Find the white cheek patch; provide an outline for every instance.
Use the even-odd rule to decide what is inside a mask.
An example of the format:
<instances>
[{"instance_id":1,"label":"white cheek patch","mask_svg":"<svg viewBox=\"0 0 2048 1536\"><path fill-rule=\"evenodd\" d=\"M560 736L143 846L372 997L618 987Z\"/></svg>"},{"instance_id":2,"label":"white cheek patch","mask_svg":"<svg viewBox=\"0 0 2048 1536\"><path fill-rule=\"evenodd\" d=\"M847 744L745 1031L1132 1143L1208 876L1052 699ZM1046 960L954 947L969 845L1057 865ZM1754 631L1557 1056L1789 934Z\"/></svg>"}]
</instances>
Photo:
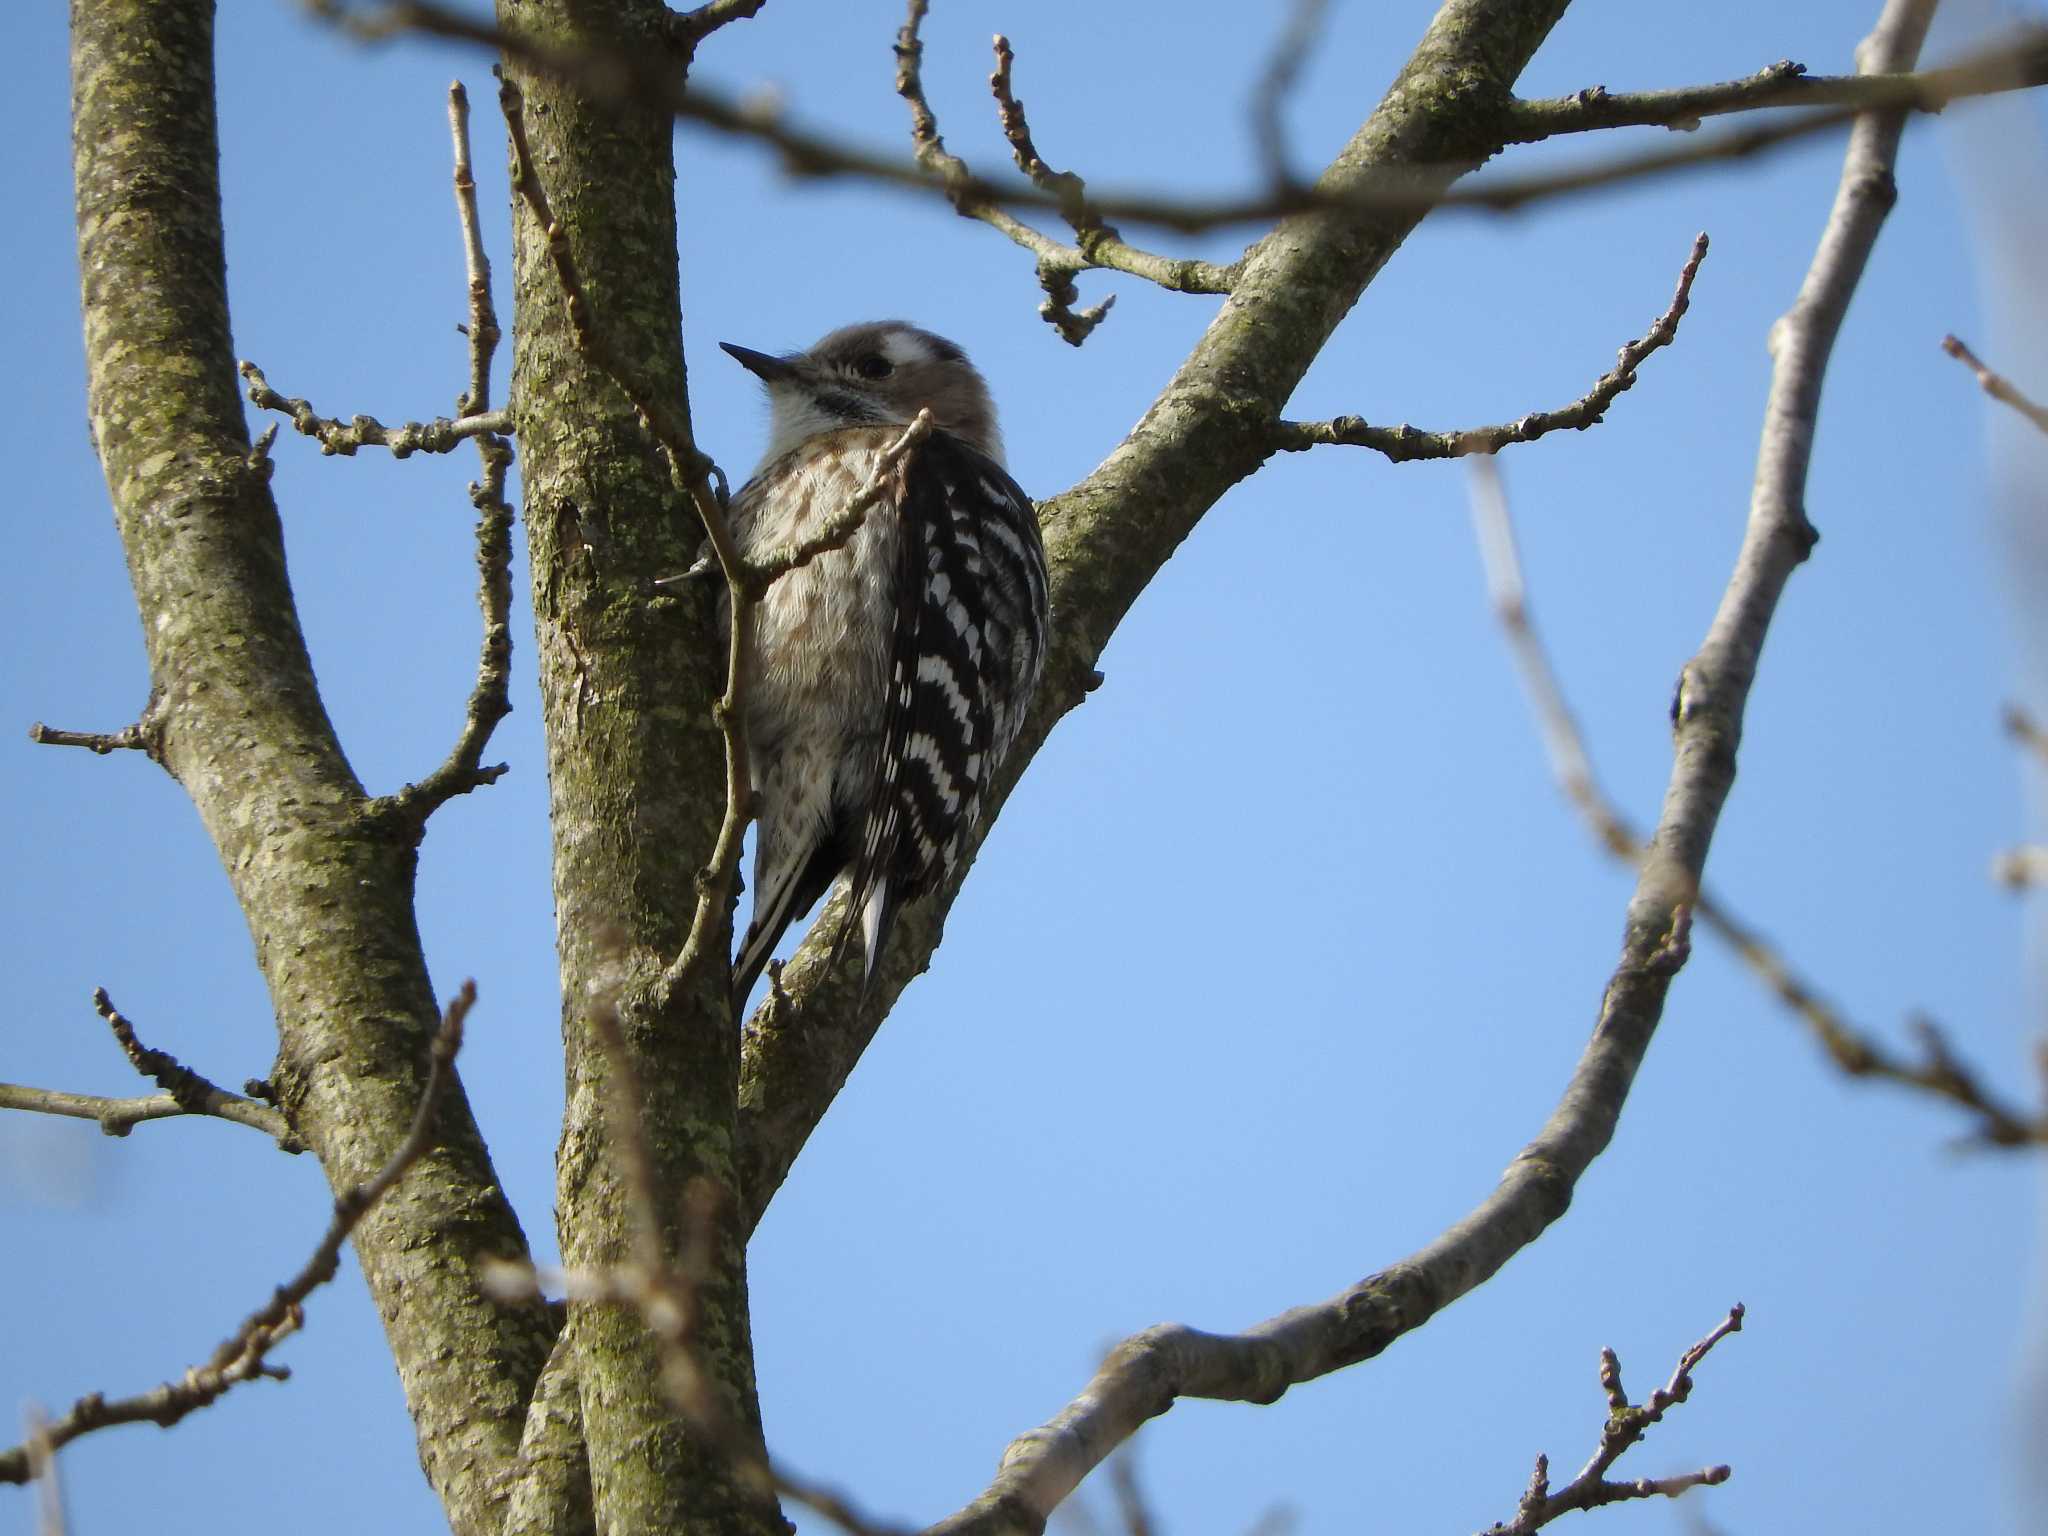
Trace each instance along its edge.
<instances>
[{"instance_id":1,"label":"white cheek patch","mask_svg":"<svg viewBox=\"0 0 2048 1536\"><path fill-rule=\"evenodd\" d=\"M769 441L762 460L764 467L812 436L847 424L823 411L809 392L793 385L777 385L770 389L771 416Z\"/></svg>"},{"instance_id":2,"label":"white cheek patch","mask_svg":"<svg viewBox=\"0 0 2048 1536\"><path fill-rule=\"evenodd\" d=\"M891 330L884 333L881 339L881 352L898 369L931 363L935 360L934 355L920 336L906 331Z\"/></svg>"}]
</instances>

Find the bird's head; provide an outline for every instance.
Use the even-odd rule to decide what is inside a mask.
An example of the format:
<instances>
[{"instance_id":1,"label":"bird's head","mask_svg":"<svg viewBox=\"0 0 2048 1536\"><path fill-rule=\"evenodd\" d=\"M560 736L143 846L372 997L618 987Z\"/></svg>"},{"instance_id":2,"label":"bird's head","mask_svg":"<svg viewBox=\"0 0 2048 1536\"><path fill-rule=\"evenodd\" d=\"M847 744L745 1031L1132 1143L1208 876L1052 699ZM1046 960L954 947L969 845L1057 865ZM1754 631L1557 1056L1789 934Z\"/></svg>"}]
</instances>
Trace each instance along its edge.
<instances>
[{"instance_id":1,"label":"bird's head","mask_svg":"<svg viewBox=\"0 0 2048 1536\"><path fill-rule=\"evenodd\" d=\"M767 385L772 414L767 459L774 459L816 434L858 425L909 424L924 407L932 411L935 427L956 437L1000 463L1003 453L993 405L982 377L955 343L903 321L854 324L831 332L804 352L775 357L726 342L720 346Z\"/></svg>"}]
</instances>

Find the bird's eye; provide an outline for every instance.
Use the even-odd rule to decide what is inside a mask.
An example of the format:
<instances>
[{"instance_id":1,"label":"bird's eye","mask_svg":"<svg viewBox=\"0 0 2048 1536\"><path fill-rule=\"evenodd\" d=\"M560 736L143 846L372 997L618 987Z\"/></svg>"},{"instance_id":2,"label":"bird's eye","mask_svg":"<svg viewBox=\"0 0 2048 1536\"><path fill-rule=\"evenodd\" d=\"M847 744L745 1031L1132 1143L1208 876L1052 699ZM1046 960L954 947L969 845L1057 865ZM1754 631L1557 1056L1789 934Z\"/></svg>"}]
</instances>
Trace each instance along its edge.
<instances>
[{"instance_id":1,"label":"bird's eye","mask_svg":"<svg viewBox=\"0 0 2048 1536\"><path fill-rule=\"evenodd\" d=\"M855 365L856 371L865 378L872 380L879 380L890 376L894 371L894 366L888 358L878 353L871 353L860 358Z\"/></svg>"}]
</instances>

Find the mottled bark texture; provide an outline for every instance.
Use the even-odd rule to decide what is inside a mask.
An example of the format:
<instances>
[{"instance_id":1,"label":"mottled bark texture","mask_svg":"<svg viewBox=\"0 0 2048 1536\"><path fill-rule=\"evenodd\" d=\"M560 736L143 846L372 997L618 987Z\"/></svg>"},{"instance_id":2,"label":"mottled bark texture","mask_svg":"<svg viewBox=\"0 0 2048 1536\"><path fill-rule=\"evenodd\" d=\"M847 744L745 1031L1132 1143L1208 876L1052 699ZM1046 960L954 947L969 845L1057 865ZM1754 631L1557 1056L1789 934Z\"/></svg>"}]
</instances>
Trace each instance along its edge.
<instances>
[{"instance_id":1,"label":"mottled bark texture","mask_svg":"<svg viewBox=\"0 0 2048 1536\"><path fill-rule=\"evenodd\" d=\"M1187 361L1117 450L1083 482L1040 506L1052 576L1054 643L1044 685L991 804L990 817L1058 719L1084 699L1103 648L1139 594L1212 504L1271 456L1271 429L1306 370L1361 294L1423 216L1411 208L1359 215L1314 214L1285 220L1249 253L1233 291ZM966 861L947 890L905 911L865 1012L856 1012L854 983L825 963L827 944L808 942L786 970L787 1001L765 1008L749 1025L742 1072L741 1159L749 1217L757 1220L903 986L929 963ZM1319 188L1342 193L1391 168L1416 168L1420 185L1448 185L1501 147L1514 82L1569 0L1448 0L1372 115L1317 180Z\"/></svg>"},{"instance_id":2,"label":"mottled bark texture","mask_svg":"<svg viewBox=\"0 0 2048 1536\"><path fill-rule=\"evenodd\" d=\"M262 475L251 471L228 341L213 119L210 0L75 0L79 205L93 416L148 638L166 764L191 791L240 895L278 1011L282 1102L338 1186L369 1174L404 1133L436 1014L411 914L414 826L363 794L322 711L292 608L276 514ZM707 592L650 587L693 555L701 534L625 396L577 351L541 231L515 206L517 335L514 370L553 824L567 1103L557 1168L561 1250L571 1266L609 1268L634 1257L633 1216L617 1151L615 1079L592 1022L615 1014L647 1101L642 1111L656 1180L673 1196L694 1184L723 1194L711 1232L682 1232L679 1205L656 1212L663 1249L703 1276L698 1343L725 1417L758 1429L745 1285L745 1238L896 996L936 947L952 890L905 913L865 1014L813 943L788 968L787 993L738 1035L717 967L672 989L660 977L681 946L724 803L724 749L711 714L725 659ZM666 1401L645 1327L624 1309L576 1305L558 1341L543 1309L483 1302L472 1279L477 1259L525 1254L463 1102L451 1095L439 1146L356 1237L418 1424L423 1460L458 1532L780 1532L773 1509L733 1486L728 1456L697 1440ZM1309 364L1420 215L1391 211L1294 217L1259 242L1204 338L1102 468L1041 508L1054 575L1055 652L1011 779L1090 686L1097 657L1139 593L1212 504L1271 452L1271 429ZM536 166L576 255L596 322L649 397L685 402L669 118L590 102L540 76L521 75ZM1568 0L1448 0L1383 101L1320 179L1335 191L1392 166L1449 184L1509 136L1511 85ZM1572 1173L1604 1145L1604 1135L1536 1145L1520 1164L1513 1207L1364 1286L1355 1327L1291 1361L1271 1387L1365 1357L1497 1266L1502 1231L1522 1241L1564 1209ZM1607 1000L1592 1074L1619 1105L1675 962L1683 879L1632 914L1628 953ZM499 21L550 49L662 49L668 15L658 0L497 0ZM963 1517L967 1528L1032 1530L1093 1456L1042 1459ZM1685 725L1699 733L1724 708L1698 673ZM1705 839L1667 852L1695 874ZM1255 1347L1287 1353L1281 1327Z\"/></svg>"},{"instance_id":3,"label":"mottled bark texture","mask_svg":"<svg viewBox=\"0 0 2048 1536\"><path fill-rule=\"evenodd\" d=\"M252 470L230 343L218 175L210 0L76 0L72 8L74 151L90 415L142 619L164 764L189 793L221 857L249 926L277 1017L279 1102L338 1190L369 1177L403 1138L425 1083L425 1049L438 1017L413 917L414 841L407 828L368 799L345 758L318 695L287 580L279 518L263 475ZM359 1226L353 1239L414 1416L422 1462L458 1533L495 1531L530 1395L553 1332L539 1305L505 1308L478 1293L474 1269L481 1258L523 1259L527 1248L458 1088L444 1100L436 1147Z\"/></svg>"},{"instance_id":4,"label":"mottled bark texture","mask_svg":"<svg viewBox=\"0 0 2048 1536\"><path fill-rule=\"evenodd\" d=\"M515 207L517 323L514 374L550 789L567 1106L558 1156L557 1215L562 1254L572 1267L612 1268L632 1257L632 1215L617 1149L613 1076L593 1028L594 1010L615 1010L646 1100L642 1109L657 1183L672 1196L703 1180L725 1196L690 1265L702 1278L697 1344L726 1416L739 1425L758 1426L733 1154L738 1045L720 966L669 990L659 977L681 948L726 797L723 747L710 707L723 682L725 652L703 590L657 596L650 581L688 566L703 533L621 390L578 353L539 227L522 204ZM518 73L537 172L569 240L605 347L653 398L685 402L670 118L664 114L592 102L546 77ZM754 1532L776 1525L773 1509L731 1487L730 1457L696 1438L664 1397L651 1340L640 1319L624 1308L572 1305L568 1357L556 1367L574 1372L599 1526L608 1533ZM619 49L659 57L667 12L657 0L499 0L499 21L550 49ZM664 1249L675 1257L683 1240L674 1203L658 1212ZM717 940L729 952L729 912Z\"/></svg>"}]
</instances>

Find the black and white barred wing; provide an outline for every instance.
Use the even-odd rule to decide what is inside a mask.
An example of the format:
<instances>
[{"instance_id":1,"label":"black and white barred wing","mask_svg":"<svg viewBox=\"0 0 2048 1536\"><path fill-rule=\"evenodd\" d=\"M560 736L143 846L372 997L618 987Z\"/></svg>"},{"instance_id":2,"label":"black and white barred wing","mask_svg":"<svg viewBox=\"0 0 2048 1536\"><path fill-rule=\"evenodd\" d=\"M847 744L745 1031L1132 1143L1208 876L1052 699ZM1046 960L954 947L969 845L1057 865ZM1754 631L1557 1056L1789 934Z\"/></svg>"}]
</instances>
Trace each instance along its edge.
<instances>
[{"instance_id":1,"label":"black and white barred wing","mask_svg":"<svg viewBox=\"0 0 2048 1536\"><path fill-rule=\"evenodd\" d=\"M1015 739L1043 666L1047 640L1047 575L1040 533L1030 499L998 464L945 434L934 434L923 444L905 471L895 584L896 604L880 757L850 894L861 917L870 976L900 904L933 890L949 874L982 808L986 788Z\"/></svg>"}]
</instances>

